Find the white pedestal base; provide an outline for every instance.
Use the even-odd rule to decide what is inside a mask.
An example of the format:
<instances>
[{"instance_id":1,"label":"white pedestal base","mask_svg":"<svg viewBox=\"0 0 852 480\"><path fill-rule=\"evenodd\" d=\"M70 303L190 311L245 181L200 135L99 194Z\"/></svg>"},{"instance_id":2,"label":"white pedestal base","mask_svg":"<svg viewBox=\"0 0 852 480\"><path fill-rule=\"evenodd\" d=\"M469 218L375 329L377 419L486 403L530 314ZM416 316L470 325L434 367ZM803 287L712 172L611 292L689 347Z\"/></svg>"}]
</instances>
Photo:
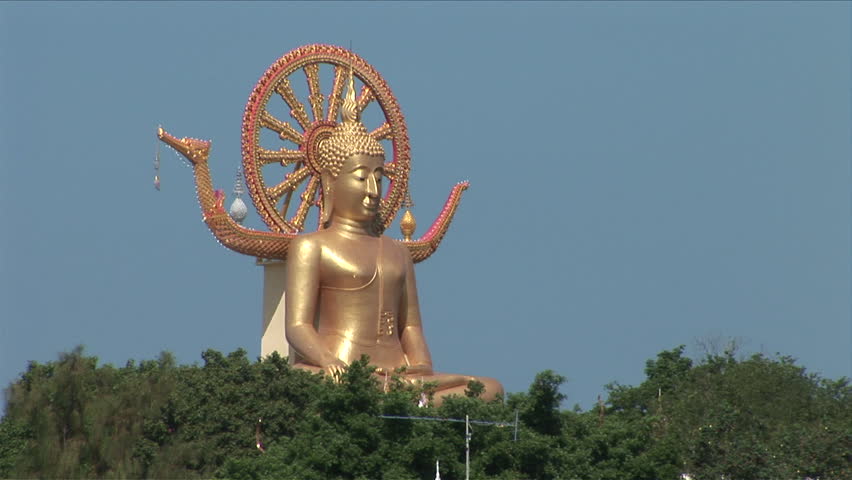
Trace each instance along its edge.
<instances>
[{"instance_id":1,"label":"white pedestal base","mask_svg":"<svg viewBox=\"0 0 852 480\"><path fill-rule=\"evenodd\" d=\"M263 316L261 346L261 357L264 358L276 351L283 357L289 356L290 352L285 333L285 262L281 261L259 259L256 264L264 268L263 297Z\"/></svg>"}]
</instances>

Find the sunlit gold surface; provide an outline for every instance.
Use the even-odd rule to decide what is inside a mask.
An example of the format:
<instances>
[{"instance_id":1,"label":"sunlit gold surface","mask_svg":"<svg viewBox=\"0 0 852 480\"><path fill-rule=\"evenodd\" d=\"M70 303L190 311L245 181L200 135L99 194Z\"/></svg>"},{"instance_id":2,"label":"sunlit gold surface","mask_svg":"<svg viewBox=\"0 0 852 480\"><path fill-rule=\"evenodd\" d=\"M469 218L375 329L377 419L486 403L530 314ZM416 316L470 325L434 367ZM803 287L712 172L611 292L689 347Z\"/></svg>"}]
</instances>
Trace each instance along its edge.
<instances>
[{"instance_id":1,"label":"sunlit gold surface","mask_svg":"<svg viewBox=\"0 0 852 480\"><path fill-rule=\"evenodd\" d=\"M502 386L495 379L434 372L421 321L412 257L405 244L375 232L372 221L381 184L382 156L358 154L345 159L336 177L324 176L324 187L334 192L328 228L292 239L286 269L286 329L288 342L295 353L290 357L296 367L335 374L346 365L364 355L383 372L392 372L400 367L407 367L406 380L437 383L436 399L439 403L443 396L463 392L470 380L479 380L485 385L487 398L502 393Z\"/></svg>"},{"instance_id":2,"label":"sunlit gold surface","mask_svg":"<svg viewBox=\"0 0 852 480\"><path fill-rule=\"evenodd\" d=\"M429 257L438 247L450 225L468 182L454 186L439 216L420 239L410 240L416 224L408 211L400 224L406 240L398 241L382 235L397 213L407 192L410 156L405 122L390 90L375 70L350 51L325 45L310 45L288 53L267 70L250 97L243 123L243 165L253 202L272 232L253 231L234 222L223 208L223 192L213 190L208 164L211 142L189 138L177 138L158 128L158 138L191 160L204 221L221 244L234 251L261 258L286 260L286 336L291 348L291 359L297 367L336 375L346 365L366 354L384 375L405 366L405 380L437 383L437 401L447 394L462 393L471 379L483 382L488 398L503 392L502 386L495 379L434 372L421 321L413 265ZM288 75L302 69L308 82L312 120L290 86ZM374 101L381 107L386 121L369 134L359 122L360 113ZM276 93L288 104L294 125L281 121L265 109L271 94ZM267 128L298 147L273 150L259 146L260 128ZM318 63L332 63L334 76L326 110L320 88ZM320 230L301 235L309 208L320 207ZM273 181L264 180L260 167L277 163L292 170ZM289 203L298 186L304 185L294 216L285 220ZM387 163L384 150L377 140L390 139L394 158ZM354 75L363 82L360 96L354 97Z\"/></svg>"},{"instance_id":3,"label":"sunlit gold surface","mask_svg":"<svg viewBox=\"0 0 852 480\"><path fill-rule=\"evenodd\" d=\"M433 372L430 352L425 341L420 315L412 257L405 245L381 234L381 227L376 225L385 164L380 145L370 138L360 123L351 76L348 91L342 106L343 121L326 141L339 146L319 149L327 223L325 229L298 237L292 242L286 269L286 338L296 354L290 356L297 367L336 375L346 365L364 355L383 373L406 367L405 379L435 383L439 400L445 395L463 392L470 380L480 380L485 386L487 395L502 394L502 386L495 379ZM404 226L414 230L413 219L409 211Z\"/></svg>"},{"instance_id":4,"label":"sunlit gold surface","mask_svg":"<svg viewBox=\"0 0 852 480\"><path fill-rule=\"evenodd\" d=\"M382 232L389 226L401 205L407 189L410 166L410 155L405 121L393 95L381 76L365 61L348 50L328 45L309 45L292 51L282 57L266 71L250 96L243 122L243 167L252 200L259 214L273 232L258 232L230 223L226 213L213 215L207 211L212 204L214 193L207 164L210 142L205 142L205 155L189 151L183 141L200 142L192 139L178 139L167 134L158 137L185 155L192 155L197 189L207 223L216 238L227 248L260 258L285 260L289 240L304 229L311 208L319 208L321 220L328 216L324 211L324 189L320 188L320 145L338 125L337 118L341 112L350 72L364 83L353 107L358 115L371 104L377 103L385 116L385 121L368 135L374 140L390 140L393 148L393 161L385 161L383 174L389 181L374 222L377 229ZM453 188L440 214L422 237L415 240L406 239L403 243L410 252L415 263L423 261L435 252L448 229L467 183L463 182ZM322 63L331 64L335 67L326 109L315 104L322 86L316 66ZM310 92L307 100L316 119L311 123L304 104L293 91L289 75L302 71ZM297 122L292 125L277 118L266 109L267 104L272 94L278 94L290 108L290 114ZM277 133L280 138L298 144L298 149L283 147L276 149L263 148L259 143L260 129L268 129ZM264 177L261 167L277 163L291 170L274 178ZM292 198L295 211L288 213ZM316 114L324 114L326 119L316 118Z\"/></svg>"},{"instance_id":5,"label":"sunlit gold surface","mask_svg":"<svg viewBox=\"0 0 852 480\"><path fill-rule=\"evenodd\" d=\"M376 223L385 229L389 226L397 212L407 187L410 168L410 149L405 121L395 97L385 82L372 66L348 50L328 45L310 45L290 51L266 70L251 93L245 111L242 136L243 166L246 183L256 208L262 219L272 231L293 233L306 231L304 223L296 222L289 208L292 199L298 213L300 205L310 209L322 205L322 190L317 190L313 198L300 199L299 192L305 184L287 184L288 193L270 198L267 194L269 188L281 183L283 172L277 173L274 168L262 168L282 156L271 154L269 145L264 145L265 131L275 132L284 143L285 160L303 161L312 167L311 176L319 176L317 152L329 127L336 126L344 102L343 95L349 82L350 74L361 83L361 90L354 107L358 114L367 109L380 113L383 124L373 137L377 140L388 140L391 148L387 152L387 171L394 173L381 201ZM288 124L274 105L278 95L284 100L295 123ZM294 84L306 82L307 94L300 97L295 93ZM304 159L297 158L293 151L302 152Z\"/></svg>"}]
</instances>

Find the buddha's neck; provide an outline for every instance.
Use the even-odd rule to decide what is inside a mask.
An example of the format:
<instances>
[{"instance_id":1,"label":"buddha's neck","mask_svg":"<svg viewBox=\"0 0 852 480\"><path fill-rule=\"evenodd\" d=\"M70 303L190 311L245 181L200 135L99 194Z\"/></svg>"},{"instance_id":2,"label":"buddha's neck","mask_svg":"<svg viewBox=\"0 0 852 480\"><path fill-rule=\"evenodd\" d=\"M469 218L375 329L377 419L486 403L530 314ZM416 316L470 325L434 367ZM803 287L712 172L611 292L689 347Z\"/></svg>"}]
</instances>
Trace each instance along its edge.
<instances>
[{"instance_id":1,"label":"buddha's neck","mask_svg":"<svg viewBox=\"0 0 852 480\"><path fill-rule=\"evenodd\" d=\"M357 221L333 215L331 221L331 229L353 234L369 236L376 236L372 228L370 222Z\"/></svg>"}]
</instances>

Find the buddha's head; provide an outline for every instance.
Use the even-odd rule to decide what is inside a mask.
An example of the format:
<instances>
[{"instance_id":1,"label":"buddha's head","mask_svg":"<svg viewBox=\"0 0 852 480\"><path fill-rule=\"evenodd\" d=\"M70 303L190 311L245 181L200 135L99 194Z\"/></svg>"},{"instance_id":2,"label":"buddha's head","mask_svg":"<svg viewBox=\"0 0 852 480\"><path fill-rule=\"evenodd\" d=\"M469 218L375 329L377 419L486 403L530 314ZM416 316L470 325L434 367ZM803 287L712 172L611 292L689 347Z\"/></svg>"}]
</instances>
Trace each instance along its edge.
<instances>
[{"instance_id":1,"label":"buddha's head","mask_svg":"<svg viewBox=\"0 0 852 480\"><path fill-rule=\"evenodd\" d=\"M376 219L382 194L382 182L384 159L384 150L380 142L370 136L360 119L355 98L353 74L350 70L348 88L341 110L342 121L333 130L330 136L318 144L318 155L320 160L323 195L323 203L321 223L326 226L333 215L350 220L369 222Z\"/></svg>"}]
</instances>

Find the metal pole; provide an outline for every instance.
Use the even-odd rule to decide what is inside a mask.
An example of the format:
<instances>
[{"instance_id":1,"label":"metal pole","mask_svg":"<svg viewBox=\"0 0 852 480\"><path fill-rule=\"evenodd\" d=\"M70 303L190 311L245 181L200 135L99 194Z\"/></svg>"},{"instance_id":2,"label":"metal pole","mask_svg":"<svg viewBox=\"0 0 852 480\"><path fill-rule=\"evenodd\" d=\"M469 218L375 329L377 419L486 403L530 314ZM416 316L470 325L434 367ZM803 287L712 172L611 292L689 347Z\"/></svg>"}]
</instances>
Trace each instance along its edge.
<instances>
[{"instance_id":1,"label":"metal pole","mask_svg":"<svg viewBox=\"0 0 852 480\"><path fill-rule=\"evenodd\" d=\"M470 451L469 448L470 434L469 417L470 416L466 415L465 420L465 432L466 454L466 465L465 480L469 480L470 468L469 459L469 455Z\"/></svg>"},{"instance_id":2,"label":"metal pole","mask_svg":"<svg viewBox=\"0 0 852 480\"><path fill-rule=\"evenodd\" d=\"M518 418L519 414L517 409L515 413L514 430L514 442L517 442L518 434Z\"/></svg>"},{"instance_id":3,"label":"metal pole","mask_svg":"<svg viewBox=\"0 0 852 480\"><path fill-rule=\"evenodd\" d=\"M467 414L464 420L451 418L425 417L386 415L378 415L379 418L403 420L420 420L429 421L452 422L465 422L465 426L466 470L465 479L469 480L470 462L470 439L472 435L472 431L471 424L484 425L509 426L514 426L514 438L517 442L518 428L518 411L516 410L514 423L498 422L494 421L474 420L472 422Z\"/></svg>"}]
</instances>

